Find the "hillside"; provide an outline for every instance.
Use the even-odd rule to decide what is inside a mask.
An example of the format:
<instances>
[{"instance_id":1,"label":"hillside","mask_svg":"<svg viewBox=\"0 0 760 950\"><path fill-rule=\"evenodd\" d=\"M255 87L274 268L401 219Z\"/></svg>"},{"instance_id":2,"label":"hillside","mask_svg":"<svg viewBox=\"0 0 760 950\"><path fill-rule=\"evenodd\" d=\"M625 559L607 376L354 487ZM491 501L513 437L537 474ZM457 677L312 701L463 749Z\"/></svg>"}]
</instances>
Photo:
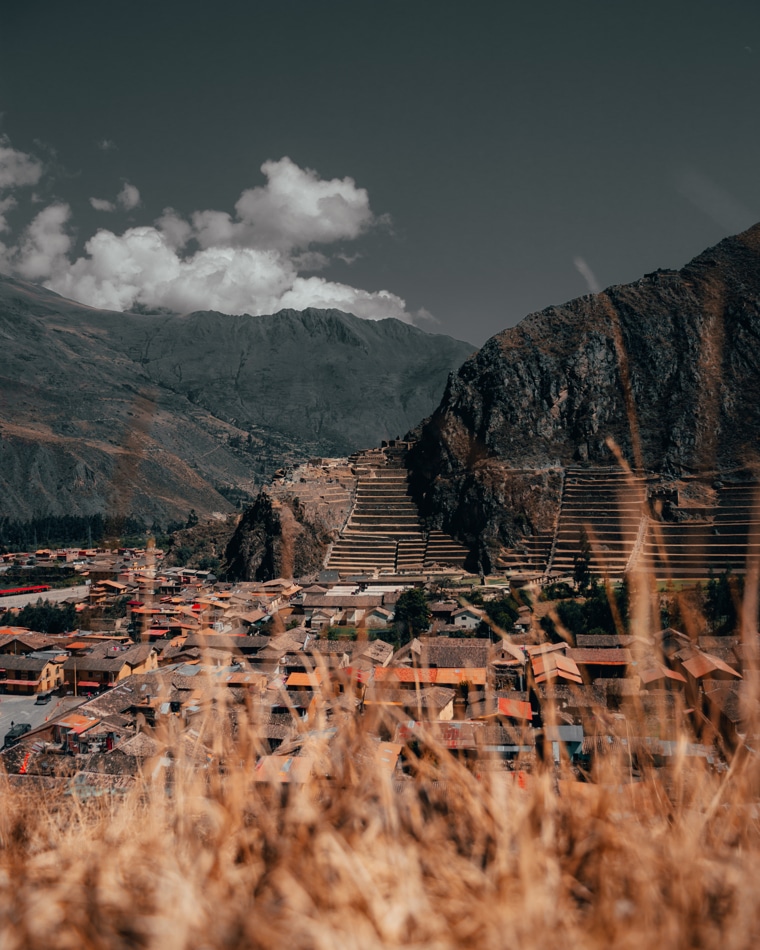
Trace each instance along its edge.
<instances>
[{"instance_id":1,"label":"hillside","mask_svg":"<svg viewBox=\"0 0 760 950\"><path fill-rule=\"evenodd\" d=\"M106 510L158 521L185 517L191 507L201 515L229 511L235 498L251 498L277 467L313 456L343 455L403 431L434 408L448 376L474 347L391 320L371 322L334 310L283 311L271 316L254 317L202 312L185 315L152 315L98 311L26 283L0 277L0 341L3 351L0 387L3 409L0 425L0 516L23 520L37 514L87 514Z\"/></svg>"},{"instance_id":2,"label":"hillside","mask_svg":"<svg viewBox=\"0 0 760 950\"><path fill-rule=\"evenodd\" d=\"M614 287L529 316L518 325L491 338L450 380L439 408L417 431L420 439L410 459L413 486L422 514L467 544L474 553L473 563L489 570L501 552L527 538L553 532L562 488L562 472L570 465L617 466L618 453L639 473L657 473L667 478L734 472L755 464L760 446L760 229L759 225L702 253L680 271L658 271L628 285Z\"/></svg>"}]
</instances>

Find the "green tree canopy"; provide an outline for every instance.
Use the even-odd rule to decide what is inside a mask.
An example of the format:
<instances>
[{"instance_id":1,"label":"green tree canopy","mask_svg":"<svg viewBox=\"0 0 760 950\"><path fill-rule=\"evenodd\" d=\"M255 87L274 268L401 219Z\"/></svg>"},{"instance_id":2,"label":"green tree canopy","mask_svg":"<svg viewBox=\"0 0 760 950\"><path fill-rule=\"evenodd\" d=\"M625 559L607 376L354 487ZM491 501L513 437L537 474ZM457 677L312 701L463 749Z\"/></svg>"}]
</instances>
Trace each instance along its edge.
<instances>
[{"instance_id":1,"label":"green tree canopy","mask_svg":"<svg viewBox=\"0 0 760 950\"><path fill-rule=\"evenodd\" d=\"M428 606L427 598L424 590L420 588L413 588L404 592L400 595L396 605L395 616L396 624L402 634L402 642L407 642L413 637L418 636L423 633L429 628L432 616Z\"/></svg>"}]
</instances>

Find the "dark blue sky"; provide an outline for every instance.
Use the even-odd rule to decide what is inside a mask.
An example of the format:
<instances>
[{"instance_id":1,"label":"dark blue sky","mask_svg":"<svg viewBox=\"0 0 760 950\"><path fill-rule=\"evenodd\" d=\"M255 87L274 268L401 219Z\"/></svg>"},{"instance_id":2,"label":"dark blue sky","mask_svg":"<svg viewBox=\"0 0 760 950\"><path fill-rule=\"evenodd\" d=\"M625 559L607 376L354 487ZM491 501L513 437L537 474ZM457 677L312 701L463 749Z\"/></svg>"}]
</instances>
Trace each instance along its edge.
<instances>
[{"instance_id":1,"label":"dark blue sky","mask_svg":"<svg viewBox=\"0 0 760 950\"><path fill-rule=\"evenodd\" d=\"M124 231L153 223L169 205L184 219L200 209L233 212L242 191L259 187L249 230L205 238L196 230L165 264L176 269L170 294L163 274L139 274L120 299L152 306L198 298L177 283L199 278L185 263L201 245L266 249L265 230L282 260L266 279L271 299L300 302L323 285L305 281L292 293L293 274L368 291L367 316L383 288L402 298L414 320L424 308L439 322L420 325L478 343L532 311L587 292L589 279L602 286L631 280L658 267L678 267L711 243L760 219L760 2L639 2L394 2L271 2L54 3L45 1L4 10L0 46L0 107L5 145L40 163L39 179L12 192L16 205L7 212L5 269L85 295L142 259L136 236L126 253ZM329 239L309 241L309 223L293 224L283 239L260 166L284 158L326 180L350 178L368 194L371 211L357 205ZM44 233L69 236L51 266L24 255L25 226L49 205L68 208ZM82 248L99 227L115 238L93 265ZM139 189L140 205L116 197L127 181ZM93 197L114 207L105 213L91 207ZM320 250L319 268L303 255Z\"/></svg>"}]
</instances>

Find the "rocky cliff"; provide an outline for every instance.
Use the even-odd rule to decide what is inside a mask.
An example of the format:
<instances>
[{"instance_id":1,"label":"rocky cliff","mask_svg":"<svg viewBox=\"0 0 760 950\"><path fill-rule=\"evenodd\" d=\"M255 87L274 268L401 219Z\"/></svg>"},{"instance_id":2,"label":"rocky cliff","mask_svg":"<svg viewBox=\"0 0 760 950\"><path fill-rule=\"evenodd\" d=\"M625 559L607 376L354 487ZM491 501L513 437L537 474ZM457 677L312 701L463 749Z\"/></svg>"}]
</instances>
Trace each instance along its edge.
<instances>
[{"instance_id":1,"label":"rocky cliff","mask_svg":"<svg viewBox=\"0 0 760 950\"><path fill-rule=\"evenodd\" d=\"M201 515L232 510L236 499L251 499L283 462L295 463L315 455L345 455L403 431L436 406L448 375L473 351L469 344L427 333L394 320L368 321L334 310L283 311L273 316L253 317L208 313L149 315L93 310L33 285L0 277L0 517L23 520L35 515L91 514L104 511L162 521L185 518L192 507Z\"/></svg>"},{"instance_id":2,"label":"rocky cliff","mask_svg":"<svg viewBox=\"0 0 760 950\"><path fill-rule=\"evenodd\" d=\"M423 514L472 548L474 562L488 570L501 548L519 543L522 538L552 529L560 497L560 471L569 464L615 465L621 457L635 469L674 475L727 470L754 462L760 447L760 229L760 224L702 254L679 271L658 271L639 280L530 315L517 326L495 336L450 379L439 408L417 431L420 439L410 459L413 488Z\"/></svg>"}]
</instances>

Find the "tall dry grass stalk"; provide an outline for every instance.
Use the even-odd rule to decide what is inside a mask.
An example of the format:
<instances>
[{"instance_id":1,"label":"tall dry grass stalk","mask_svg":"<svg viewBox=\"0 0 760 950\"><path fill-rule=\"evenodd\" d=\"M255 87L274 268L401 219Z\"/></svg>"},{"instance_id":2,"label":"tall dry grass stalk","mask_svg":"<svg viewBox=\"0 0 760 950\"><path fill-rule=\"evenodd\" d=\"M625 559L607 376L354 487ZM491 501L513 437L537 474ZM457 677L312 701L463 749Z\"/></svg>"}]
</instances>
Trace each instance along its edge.
<instances>
[{"instance_id":1,"label":"tall dry grass stalk","mask_svg":"<svg viewBox=\"0 0 760 950\"><path fill-rule=\"evenodd\" d=\"M126 796L80 800L72 795L3 782L0 822L0 945L6 950L54 948L168 948L505 947L719 947L723 950L756 946L760 936L758 798L760 777L755 756L739 753L723 775L701 760L687 757L685 742L667 769L642 769L640 782L631 784L628 756L608 756L597 763L592 782L582 782L565 762L559 769L534 767L530 775L490 770L486 759L461 762L439 744L432 726L403 781L377 763L376 742L355 714L338 713L334 737L303 732L303 753L313 757L313 778L303 785L255 782L259 749L253 722L238 710L234 735L223 708L207 720L194 748L167 732L156 736L178 750L171 776L158 760L148 761L140 780ZM209 767L197 769L200 748L212 754Z\"/></svg>"}]
</instances>

